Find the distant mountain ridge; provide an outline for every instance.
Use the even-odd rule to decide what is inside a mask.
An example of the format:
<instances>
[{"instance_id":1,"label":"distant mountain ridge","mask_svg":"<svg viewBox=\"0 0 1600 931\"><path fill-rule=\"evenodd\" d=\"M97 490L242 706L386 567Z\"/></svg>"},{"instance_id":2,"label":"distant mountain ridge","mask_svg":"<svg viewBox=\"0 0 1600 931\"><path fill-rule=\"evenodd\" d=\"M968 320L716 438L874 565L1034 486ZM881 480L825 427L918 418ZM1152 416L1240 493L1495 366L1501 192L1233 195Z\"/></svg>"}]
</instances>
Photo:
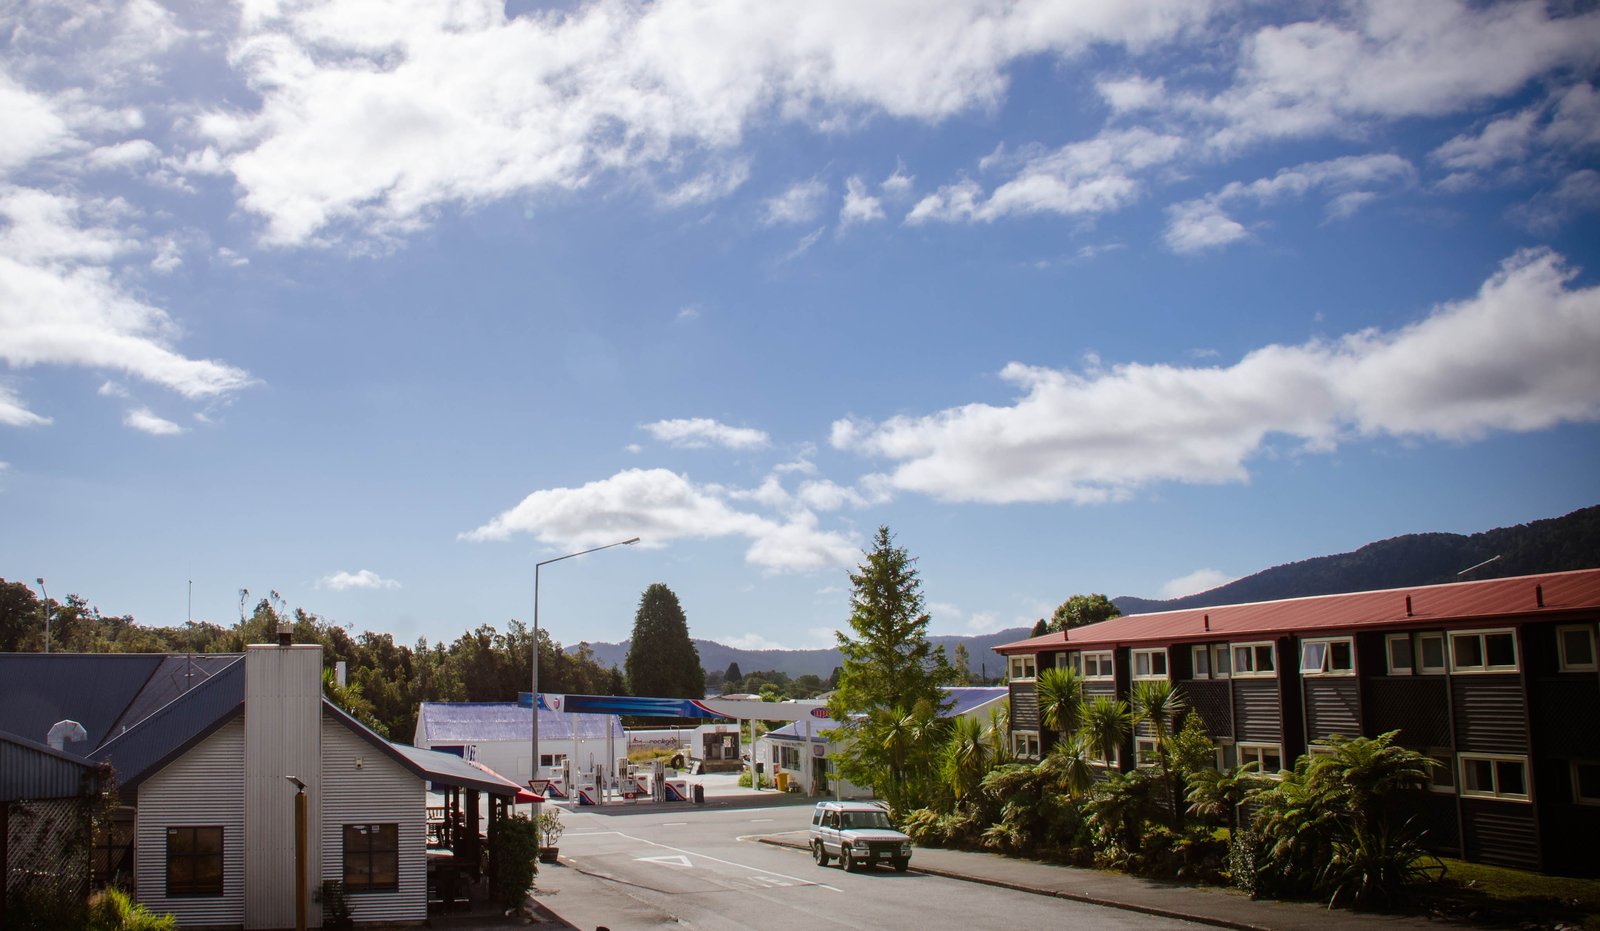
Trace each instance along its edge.
<instances>
[{"instance_id":1,"label":"distant mountain ridge","mask_svg":"<svg viewBox=\"0 0 1600 931\"><path fill-rule=\"evenodd\" d=\"M1600 567L1600 504L1559 517L1468 535L1444 533L1411 534L1370 543L1352 552L1313 558L1270 568L1203 593L1165 601L1125 596L1112 599L1124 615L1441 583ZM805 650L747 650L695 638L702 666L709 672L720 672L736 661L743 673L776 670L792 677L811 673L826 678L841 661L837 648ZM957 642L966 642L973 673L1000 674L999 659L991 648L1028 637L1031 627L1018 627L979 636L938 635L928 638L952 655ZM616 643L587 644L600 665L623 668L631 641ZM1498 557L1463 577L1460 571Z\"/></svg>"}]
</instances>

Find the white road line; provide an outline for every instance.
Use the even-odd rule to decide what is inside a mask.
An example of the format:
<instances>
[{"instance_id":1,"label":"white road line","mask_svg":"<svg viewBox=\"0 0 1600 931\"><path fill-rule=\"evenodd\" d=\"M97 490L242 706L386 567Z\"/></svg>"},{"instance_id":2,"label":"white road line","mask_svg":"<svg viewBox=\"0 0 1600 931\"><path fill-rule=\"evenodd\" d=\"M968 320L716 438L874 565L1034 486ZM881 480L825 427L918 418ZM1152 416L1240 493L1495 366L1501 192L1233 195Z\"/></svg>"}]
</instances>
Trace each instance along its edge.
<instances>
[{"instance_id":1,"label":"white road line","mask_svg":"<svg viewBox=\"0 0 1600 931\"><path fill-rule=\"evenodd\" d=\"M605 832L682 854L704 859L733 867L793 881L801 884L821 887L836 892L843 891L823 883L817 883L798 877L725 860L705 854L683 849L618 832Z\"/></svg>"},{"instance_id":2,"label":"white road line","mask_svg":"<svg viewBox=\"0 0 1600 931\"><path fill-rule=\"evenodd\" d=\"M688 822L665 822L660 826L683 826L688 824Z\"/></svg>"},{"instance_id":3,"label":"white road line","mask_svg":"<svg viewBox=\"0 0 1600 931\"><path fill-rule=\"evenodd\" d=\"M771 822L775 820L771 818L760 818L758 819L751 819L751 823L756 823Z\"/></svg>"}]
</instances>

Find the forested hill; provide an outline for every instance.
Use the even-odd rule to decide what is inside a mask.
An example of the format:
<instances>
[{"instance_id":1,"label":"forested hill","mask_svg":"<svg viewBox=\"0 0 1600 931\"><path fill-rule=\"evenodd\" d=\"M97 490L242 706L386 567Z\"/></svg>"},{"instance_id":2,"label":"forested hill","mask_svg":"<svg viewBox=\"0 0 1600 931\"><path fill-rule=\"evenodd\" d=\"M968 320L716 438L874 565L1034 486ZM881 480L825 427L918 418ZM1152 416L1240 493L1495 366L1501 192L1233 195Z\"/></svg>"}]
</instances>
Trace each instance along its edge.
<instances>
[{"instance_id":1,"label":"forested hill","mask_svg":"<svg viewBox=\"0 0 1600 931\"><path fill-rule=\"evenodd\" d=\"M1277 566L1203 593L1170 600L1154 600L1126 596L1112 599L1124 615L1451 582L1600 567L1600 508L1599 504L1555 518L1467 535L1444 533L1411 534L1371 543L1349 553L1319 557ZM1501 558L1464 576L1457 573L1497 556Z\"/></svg>"}]
</instances>

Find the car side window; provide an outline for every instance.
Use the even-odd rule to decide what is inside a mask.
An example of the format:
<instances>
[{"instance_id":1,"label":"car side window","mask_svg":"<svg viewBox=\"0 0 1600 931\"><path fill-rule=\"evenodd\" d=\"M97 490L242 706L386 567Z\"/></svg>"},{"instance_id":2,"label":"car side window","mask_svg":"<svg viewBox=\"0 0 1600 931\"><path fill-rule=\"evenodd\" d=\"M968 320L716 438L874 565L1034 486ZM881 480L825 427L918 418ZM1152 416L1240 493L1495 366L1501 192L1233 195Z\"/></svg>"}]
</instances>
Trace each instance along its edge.
<instances>
[{"instance_id":1,"label":"car side window","mask_svg":"<svg viewBox=\"0 0 1600 931\"><path fill-rule=\"evenodd\" d=\"M823 823L825 827L832 828L837 828L837 816L836 812L830 811L825 814Z\"/></svg>"}]
</instances>

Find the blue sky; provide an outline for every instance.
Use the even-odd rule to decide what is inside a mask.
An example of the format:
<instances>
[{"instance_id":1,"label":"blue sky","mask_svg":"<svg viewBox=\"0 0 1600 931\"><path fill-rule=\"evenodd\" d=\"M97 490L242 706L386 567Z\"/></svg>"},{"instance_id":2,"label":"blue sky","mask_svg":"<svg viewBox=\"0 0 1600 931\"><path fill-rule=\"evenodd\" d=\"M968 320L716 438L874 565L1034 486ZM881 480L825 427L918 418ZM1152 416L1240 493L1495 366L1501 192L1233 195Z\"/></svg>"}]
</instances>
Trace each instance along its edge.
<instances>
[{"instance_id":1,"label":"blue sky","mask_svg":"<svg viewBox=\"0 0 1600 931\"><path fill-rule=\"evenodd\" d=\"M531 616L534 562L638 535L644 542L546 568L540 619L564 643L626 638L640 593L655 581L678 592L695 635L745 647L827 645L848 614L848 571L881 523L918 559L936 633L979 633L1030 623L1076 592L1175 597L1287 562L1414 531L1472 532L1562 514L1600 499L1600 12L1564 3L891 2L643 3L321 2L135 3L13 4L0 19L0 574L162 625L194 619L236 621L241 588L409 642Z\"/></svg>"}]
</instances>

